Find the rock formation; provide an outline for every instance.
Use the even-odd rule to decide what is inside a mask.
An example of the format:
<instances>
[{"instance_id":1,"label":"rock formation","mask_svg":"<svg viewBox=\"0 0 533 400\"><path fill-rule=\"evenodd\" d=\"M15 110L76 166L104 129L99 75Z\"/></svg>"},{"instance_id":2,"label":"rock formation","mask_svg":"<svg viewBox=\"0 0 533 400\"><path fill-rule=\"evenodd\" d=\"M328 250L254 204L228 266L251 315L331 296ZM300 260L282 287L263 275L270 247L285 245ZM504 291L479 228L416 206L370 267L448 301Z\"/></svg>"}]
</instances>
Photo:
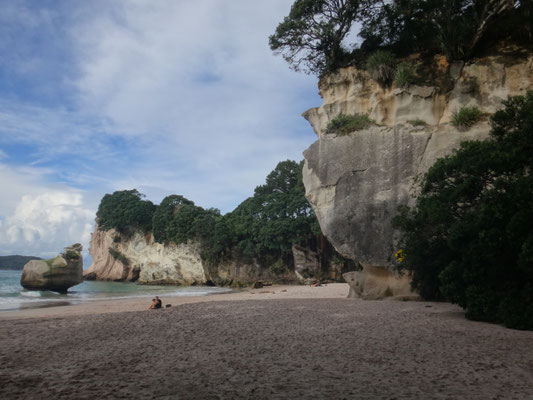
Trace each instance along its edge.
<instances>
[{"instance_id":1,"label":"rock formation","mask_svg":"<svg viewBox=\"0 0 533 400\"><path fill-rule=\"evenodd\" d=\"M85 280L93 280L128 281L146 284L165 284L196 285L215 284L221 286L245 286L257 281L266 281L270 282L278 280L300 282L305 283L309 279L316 279L315 274L321 272L315 269L308 274L305 278L276 265L266 268L256 262L244 261L234 257L219 263L215 266L205 264L201 259L199 245L193 242L177 245L171 243L166 245L155 242L152 233L144 234L140 232L136 232L129 236L122 235L112 229L107 231L101 231L96 223L95 231L92 236L89 251L93 260L92 264L84 273ZM307 261L319 266L318 255L307 250L308 254ZM327 278L341 280L340 271L342 267L337 266L338 272L332 271ZM296 261L298 254L293 253Z\"/></svg>"},{"instance_id":2,"label":"rock formation","mask_svg":"<svg viewBox=\"0 0 533 400\"><path fill-rule=\"evenodd\" d=\"M487 138L490 128L488 117L467 131L460 131L450 124L452 113L462 106L476 106L487 115L499 110L504 99L513 95L522 95L533 88L533 55L514 49L512 54L504 53L475 60L465 65L461 63L448 64L442 59L436 59L434 68L441 71L447 86L410 86L405 88L389 87L383 88L370 78L367 73L353 67L345 68L322 78L318 85L324 102L322 106L308 110L303 115L311 124L319 139L304 152L305 162L303 176L307 196L319 220L323 233L339 252L346 257L357 260L364 270L345 277L354 282L352 295L368 298L380 298L391 293L377 288L370 276L380 276L379 281L385 282L384 273L395 279L390 271L394 264L393 255L397 249L397 234L390 223L400 205L413 204L416 188L415 183L438 158L451 153L462 141ZM366 129L343 136L323 133L332 118L340 114L364 113L377 123ZM425 125L414 125L413 120L423 120ZM403 286L409 281L402 277Z\"/></svg>"},{"instance_id":3,"label":"rock formation","mask_svg":"<svg viewBox=\"0 0 533 400\"><path fill-rule=\"evenodd\" d=\"M21 279L21 285L25 288L31 290L49 290L64 293L71 287L83 282L83 261L81 253L83 247L79 244L75 244L64 248L64 252L53 259L47 260L33 260L27 263L24 267Z\"/></svg>"},{"instance_id":4,"label":"rock formation","mask_svg":"<svg viewBox=\"0 0 533 400\"><path fill-rule=\"evenodd\" d=\"M165 246L154 241L153 235L136 232L130 237L126 237L113 230L101 231L96 224L95 231L92 236L89 251L92 257L92 265L84 273L85 279L92 279L118 281L132 281L140 283L161 284L181 284L186 285L205 284L207 280L197 244L182 244L178 245L170 244Z\"/></svg>"}]
</instances>

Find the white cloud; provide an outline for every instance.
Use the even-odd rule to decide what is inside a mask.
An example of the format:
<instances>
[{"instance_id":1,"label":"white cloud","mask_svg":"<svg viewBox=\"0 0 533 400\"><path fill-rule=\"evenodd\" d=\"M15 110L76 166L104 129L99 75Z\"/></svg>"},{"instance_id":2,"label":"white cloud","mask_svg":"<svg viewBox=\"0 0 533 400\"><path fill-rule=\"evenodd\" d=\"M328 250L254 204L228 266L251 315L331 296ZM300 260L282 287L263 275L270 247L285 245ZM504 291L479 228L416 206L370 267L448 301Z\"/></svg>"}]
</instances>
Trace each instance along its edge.
<instances>
[{"instance_id":1,"label":"white cloud","mask_svg":"<svg viewBox=\"0 0 533 400\"><path fill-rule=\"evenodd\" d=\"M0 226L0 244L3 254L27 254L47 256L52 256L61 251L63 247L80 241L87 250L91 232L94 226L94 211L84 208L81 193L55 191L34 196L30 195L23 196L12 215L6 218Z\"/></svg>"},{"instance_id":2,"label":"white cloud","mask_svg":"<svg viewBox=\"0 0 533 400\"><path fill-rule=\"evenodd\" d=\"M0 187L10 189L4 191L0 205L0 255L16 254L33 255L44 257L50 257L61 251L63 247L80 241L84 246L84 254L86 257L90 238L90 234L94 228L95 208L94 198L85 196L81 192L62 185L47 182L47 176L50 171L46 169L23 167L15 168L0 164Z\"/></svg>"},{"instance_id":3,"label":"white cloud","mask_svg":"<svg viewBox=\"0 0 533 400\"><path fill-rule=\"evenodd\" d=\"M281 58L274 57L268 46L268 37L289 10L293 0L280 0L264 2L210 0L178 2L168 0L155 2L108 2L96 13L83 14L85 18L71 32L77 43L80 76L76 83L83 109L105 118L111 124L113 132L142 144L142 155L135 166L115 182L120 186L125 182L137 187L148 181L155 190L168 193L186 191L198 203L222 208L228 211L250 194L277 162L289 158L300 160L301 154L315 138L313 132L300 115L306 108L319 102L316 92L316 78L293 73ZM228 199L222 204L216 203L221 197Z\"/></svg>"}]
</instances>

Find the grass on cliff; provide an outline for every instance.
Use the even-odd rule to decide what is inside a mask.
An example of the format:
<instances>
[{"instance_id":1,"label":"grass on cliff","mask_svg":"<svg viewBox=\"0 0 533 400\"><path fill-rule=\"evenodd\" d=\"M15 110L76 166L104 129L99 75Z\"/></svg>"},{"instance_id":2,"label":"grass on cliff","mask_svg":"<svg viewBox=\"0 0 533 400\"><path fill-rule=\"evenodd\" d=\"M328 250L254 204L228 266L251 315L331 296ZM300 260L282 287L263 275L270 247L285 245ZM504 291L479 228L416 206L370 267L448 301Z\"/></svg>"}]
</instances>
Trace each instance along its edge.
<instances>
[{"instance_id":1,"label":"grass on cliff","mask_svg":"<svg viewBox=\"0 0 533 400\"><path fill-rule=\"evenodd\" d=\"M396 64L396 60L393 54L387 51L379 50L374 53L368 57L366 65L368 71L371 77L376 81L382 84L389 84L394 77Z\"/></svg>"},{"instance_id":2,"label":"grass on cliff","mask_svg":"<svg viewBox=\"0 0 533 400\"><path fill-rule=\"evenodd\" d=\"M352 132L364 129L368 126L373 122L367 114L357 114L350 115L340 114L331 120L324 131L325 134L331 134L335 133L342 136L347 135Z\"/></svg>"},{"instance_id":3,"label":"grass on cliff","mask_svg":"<svg viewBox=\"0 0 533 400\"><path fill-rule=\"evenodd\" d=\"M120 261L124 266L128 266L129 264L129 262L126 256L119 251L114 249L111 246L108 250L110 255L116 260Z\"/></svg>"},{"instance_id":4,"label":"grass on cliff","mask_svg":"<svg viewBox=\"0 0 533 400\"><path fill-rule=\"evenodd\" d=\"M425 121L418 118L417 119L409 120L407 122L414 126L425 126L428 124Z\"/></svg>"},{"instance_id":5,"label":"grass on cliff","mask_svg":"<svg viewBox=\"0 0 533 400\"><path fill-rule=\"evenodd\" d=\"M468 129L476 123L481 120L484 114L481 112L477 106L473 106L469 107L468 106L464 106L457 111L453 112L451 121L452 125L459 129L463 129L464 130Z\"/></svg>"},{"instance_id":6,"label":"grass on cliff","mask_svg":"<svg viewBox=\"0 0 533 400\"><path fill-rule=\"evenodd\" d=\"M405 87L416 82L416 72L414 67L411 63L405 62L401 62L397 67L394 74L394 81L398 87Z\"/></svg>"}]
</instances>

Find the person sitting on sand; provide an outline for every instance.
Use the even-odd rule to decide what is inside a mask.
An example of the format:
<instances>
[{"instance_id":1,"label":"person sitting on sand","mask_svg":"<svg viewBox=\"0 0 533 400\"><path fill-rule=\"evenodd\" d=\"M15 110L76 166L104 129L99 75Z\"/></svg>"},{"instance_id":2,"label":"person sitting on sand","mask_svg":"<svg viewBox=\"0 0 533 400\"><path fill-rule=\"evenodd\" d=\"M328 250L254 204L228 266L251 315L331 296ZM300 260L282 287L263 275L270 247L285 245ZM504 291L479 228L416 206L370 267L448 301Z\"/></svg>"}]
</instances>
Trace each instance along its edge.
<instances>
[{"instance_id":1,"label":"person sitting on sand","mask_svg":"<svg viewBox=\"0 0 533 400\"><path fill-rule=\"evenodd\" d=\"M161 299L157 296L153 299L152 298L152 303L149 309L158 309L162 308L162 303Z\"/></svg>"}]
</instances>

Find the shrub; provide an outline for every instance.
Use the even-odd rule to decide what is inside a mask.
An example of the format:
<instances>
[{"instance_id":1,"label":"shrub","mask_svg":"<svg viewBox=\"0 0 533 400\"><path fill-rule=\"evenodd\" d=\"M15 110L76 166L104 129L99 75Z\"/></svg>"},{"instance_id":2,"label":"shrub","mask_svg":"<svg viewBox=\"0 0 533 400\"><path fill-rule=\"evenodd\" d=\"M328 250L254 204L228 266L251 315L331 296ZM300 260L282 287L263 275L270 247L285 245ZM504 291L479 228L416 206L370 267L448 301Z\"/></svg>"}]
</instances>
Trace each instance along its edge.
<instances>
[{"instance_id":1,"label":"shrub","mask_svg":"<svg viewBox=\"0 0 533 400\"><path fill-rule=\"evenodd\" d=\"M368 57L367 62L367 69L371 77L378 82L382 84L387 84L391 82L393 78L396 64L396 60L392 53L383 50L379 50L374 53Z\"/></svg>"},{"instance_id":2,"label":"shrub","mask_svg":"<svg viewBox=\"0 0 533 400\"><path fill-rule=\"evenodd\" d=\"M467 129L476 123L482 118L483 114L477 106L473 106L469 107L465 106L459 109L459 110L452 113L452 125L460 129Z\"/></svg>"},{"instance_id":3,"label":"shrub","mask_svg":"<svg viewBox=\"0 0 533 400\"><path fill-rule=\"evenodd\" d=\"M116 260L120 261L124 266L128 266L129 264L129 262L125 255L121 253L121 252L110 247L108 250L111 256Z\"/></svg>"},{"instance_id":4,"label":"shrub","mask_svg":"<svg viewBox=\"0 0 533 400\"><path fill-rule=\"evenodd\" d=\"M367 114L357 114L351 115L340 114L331 120L324 131L324 133L328 134L332 133L336 133L340 135L346 135L352 132L360 130L366 128L372 121Z\"/></svg>"},{"instance_id":5,"label":"shrub","mask_svg":"<svg viewBox=\"0 0 533 400\"><path fill-rule=\"evenodd\" d=\"M152 228L152 217L156 207L151 201L143 200L144 195L135 190L116 191L112 194L106 194L101 201L97 212L98 224L100 229L106 231L113 228L122 233L130 233L136 229L147 231Z\"/></svg>"},{"instance_id":6,"label":"shrub","mask_svg":"<svg viewBox=\"0 0 533 400\"><path fill-rule=\"evenodd\" d=\"M406 121L414 126L424 126L428 124L424 121L420 119L415 119Z\"/></svg>"},{"instance_id":7,"label":"shrub","mask_svg":"<svg viewBox=\"0 0 533 400\"><path fill-rule=\"evenodd\" d=\"M74 260L78 260L80 257L79 253L76 253L78 252L72 250L68 250L65 255L67 259Z\"/></svg>"},{"instance_id":8,"label":"shrub","mask_svg":"<svg viewBox=\"0 0 533 400\"><path fill-rule=\"evenodd\" d=\"M507 108L495 113L492 119L491 137L484 141L465 141L455 153L439 160L429 169L423 180L420 194L413 209L404 206L393 223L402 230L401 244L405 257L399 268L408 270L412 276L412 283L424 299L448 299L465 309L467 318L502 323L511 328L533 330L533 177L531 173L533 166L533 90L525 96L513 97L503 103Z\"/></svg>"},{"instance_id":9,"label":"shrub","mask_svg":"<svg viewBox=\"0 0 533 400\"><path fill-rule=\"evenodd\" d=\"M413 65L407 62L403 62L398 65L394 74L394 81L398 87L404 87L415 82L416 77L416 73L415 69Z\"/></svg>"}]
</instances>

